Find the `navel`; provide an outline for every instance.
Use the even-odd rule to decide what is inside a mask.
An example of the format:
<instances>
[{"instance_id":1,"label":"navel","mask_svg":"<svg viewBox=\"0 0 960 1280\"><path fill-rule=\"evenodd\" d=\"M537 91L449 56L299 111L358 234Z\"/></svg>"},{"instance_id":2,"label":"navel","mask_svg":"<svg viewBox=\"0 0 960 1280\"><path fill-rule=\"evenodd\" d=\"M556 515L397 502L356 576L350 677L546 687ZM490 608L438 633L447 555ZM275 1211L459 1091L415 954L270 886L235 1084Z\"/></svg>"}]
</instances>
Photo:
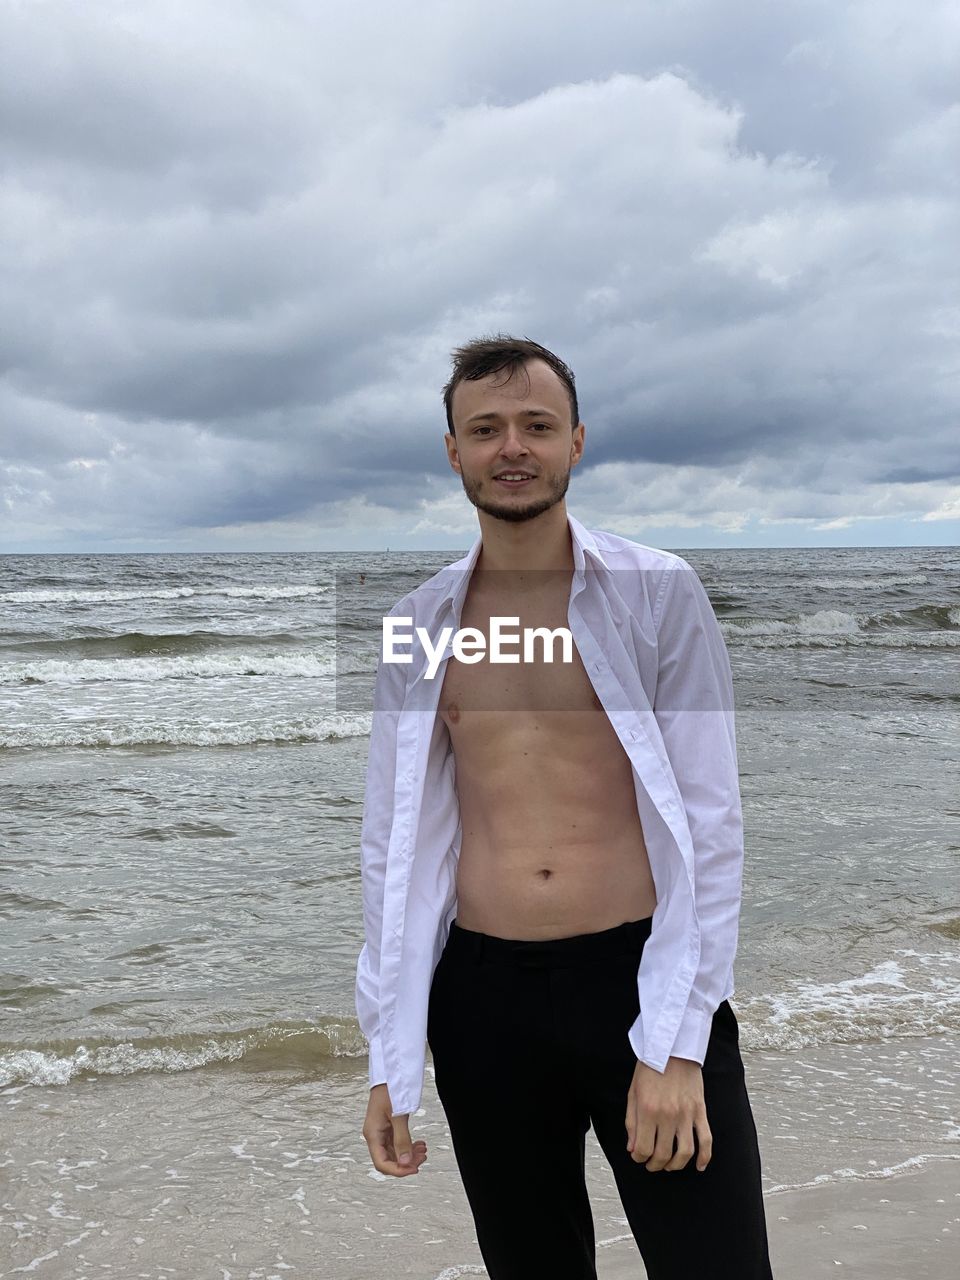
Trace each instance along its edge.
<instances>
[{"instance_id":1,"label":"navel","mask_svg":"<svg viewBox=\"0 0 960 1280\"><path fill-rule=\"evenodd\" d=\"M447 707L447 714L451 722L456 723L460 720L460 710L456 702L450 702Z\"/></svg>"},{"instance_id":2,"label":"navel","mask_svg":"<svg viewBox=\"0 0 960 1280\"><path fill-rule=\"evenodd\" d=\"M553 873L551 869L541 869L538 873L544 880L548 879Z\"/></svg>"}]
</instances>

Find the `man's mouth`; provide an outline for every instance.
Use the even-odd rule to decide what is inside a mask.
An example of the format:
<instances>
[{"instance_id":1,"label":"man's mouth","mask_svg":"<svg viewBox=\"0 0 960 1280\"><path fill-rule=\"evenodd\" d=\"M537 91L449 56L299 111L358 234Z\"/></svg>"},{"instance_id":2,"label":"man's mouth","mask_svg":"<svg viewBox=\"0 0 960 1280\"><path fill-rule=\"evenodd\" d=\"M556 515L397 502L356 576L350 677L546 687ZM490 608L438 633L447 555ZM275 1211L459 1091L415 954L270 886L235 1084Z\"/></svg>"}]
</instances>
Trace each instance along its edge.
<instances>
[{"instance_id":1,"label":"man's mouth","mask_svg":"<svg viewBox=\"0 0 960 1280\"><path fill-rule=\"evenodd\" d=\"M518 488L535 478L532 474L521 471L506 471L498 474L495 478L498 482L508 488Z\"/></svg>"}]
</instances>

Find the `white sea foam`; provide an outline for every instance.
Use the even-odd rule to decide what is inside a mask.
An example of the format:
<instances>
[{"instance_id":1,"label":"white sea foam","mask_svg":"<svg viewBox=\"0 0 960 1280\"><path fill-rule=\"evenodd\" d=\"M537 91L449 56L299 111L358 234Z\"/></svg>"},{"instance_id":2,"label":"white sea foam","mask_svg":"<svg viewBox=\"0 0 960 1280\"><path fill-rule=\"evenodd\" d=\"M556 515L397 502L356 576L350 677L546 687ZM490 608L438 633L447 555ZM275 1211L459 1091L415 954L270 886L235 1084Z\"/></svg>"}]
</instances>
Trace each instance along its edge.
<instances>
[{"instance_id":1,"label":"white sea foam","mask_svg":"<svg viewBox=\"0 0 960 1280\"><path fill-rule=\"evenodd\" d=\"M939 1034L960 1028L960 956L953 952L922 952L901 948L863 974L833 982L795 981L784 991L733 999L740 1021L743 1048L793 1050L829 1042L846 1043Z\"/></svg>"},{"instance_id":2,"label":"white sea foam","mask_svg":"<svg viewBox=\"0 0 960 1280\"><path fill-rule=\"evenodd\" d=\"M930 579L926 573L917 572L909 574L879 574L866 577L828 577L813 579L807 585L817 589L830 590L885 590L895 586L922 585L929 583Z\"/></svg>"},{"instance_id":3,"label":"white sea foam","mask_svg":"<svg viewBox=\"0 0 960 1280\"><path fill-rule=\"evenodd\" d=\"M479 1264L455 1264L444 1268L433 1280L458 1280L458 1276L475 1275L484 1276L488 1275L486 1267Z\"/></svg>"},{"instance_id":4,"label":"white sea foam","mask_svg":"<svg viewBox=\"0 0 960 1280\"><path fill-rule=\"evenodd\" d=\"M177 1073L249 1059L259 1053L268 1056L271 1065L316 1062L324 1058L365 1058L368 1047L355 1018L322 1017L314 1022L274 1024L208 1034L187 1033L167 1044L123 1040L107 1044L78 1044L69 1052L47 1049L11 1048L0 1055L0 1088L13 1085L62 1086L81 1076L128 1076L147 1072Z\"/></svg>"},{"instance_id":5,"label":"white sea foam","mask_svg":"<svg viewBox=\"0 0 960 1280\"><path fill-rule=\"evenodd\" d=\"M790 1184L777 1184L765 1189L764 1194L769 1195L819 1187L825 1184L892 1178L936 1161L949 1161L960 1160L960 1153L925 1153L911 1156L899 1163L876 1169L862 1170L864 1169L843 1168L820 1174L808 1181Z\"/></svg>"},{"instance_id":6,"label":"white sea foam","mask_svg":"<svg viewBox=\"0 0 960 1280\"><path fill-rule=\"evenodd\" d=\"M17 684L25 681L66 684L94 681L150 681L192 678L223 678L254 676L280 676L288 678L316 678L332 674L336 664L335 654L328 643L315 649L278 653L238 652L218 652L169 656L144 656L110 659L52 659L24 662L13 662L0 666L0 684Z\"/></svg>"},{"instance_id":7,"label":"white sea foam","mask_svg":"<svg viewBox=\"0 0 960 1280\"><path fill-rule=\"evenodd\" d=\"M908 610L905 614L895 610L855 613L837 609L821 609L789 619L724 619L719 623L727 641L759 648L822 647L954 648L960 644L960 635L941 626L922 629L907 624L911 618L916 621L915 612ZM946 611L950 625L960 627L960 605Z\"/></svg>"},{"instance_id":8,"label":"white sea foam","mask_svg":"<svg viewBox=\"0 0 960 1280\"><path fill-rule=\"evenodd\" d=\"M795 624L784 624L784 630L777 633L772 629L779 624L759 624L769 630L751 632L744 628L738 632L730 629L731 623L722 623L727 640L761 649L816 648L952 649L960 647L960 633L943 628L927 631L904 627L894 630L866 634L855 629L845 629L816 631L810 628L797 629Z\"/></svg>"},{"instance_id":9,"label":"white sea foam","mask_svg":"<svg viewBox=\"0 0 960 1280\"><path fill-rule=\"evenodd\" d=\"M811 614L801 614L794 620L759 619L748 621L724 620L720 625L728 637L744 636L756 637L763 636L842 635L856 633L861 627L856 615L840 610L819 610Z\"/></svg>"},{"instance_id":10,"label":"white sea foam","mask_svg":"<svg viewBox=\"0 0 960 1280\"><path fill-rule=\"evenodd\" d=\"M170 721L145 724L103 724L7 725L0 733L0 747L15 748L88 747L126 747L143 745L198 746L243 746L264 743L300 742L320 742L368 735L371 728L370 713L329 713L315 719L293 718L278 722L251 723L247 722L206 720L194 723Z\"/></svg>"},{"instance_id":11,"label":"white sea foam","mask_svg":"<svg viewBox=\"0 0 960 1280\"><path fill-rule=\"evenodd\" d=\"M9 1052L0 1059L0 1085L5 1086L17 1080L36 1086L51 1085L64 1085L80 1075L129 1075L139 1071L181 1071L218 1062L238 1061L244 1057L246 1048L242 1041L226 1042L211 1038L207 1044L186 1052L171 1046L158 1046L148 1049L138 1049L131 1043L93 1049L80 1045L73 1053L62 1055L25 1049Z\"/></svg>"},{"instance_id":12,"label":"white sea foam","mask_svg":"<svg viewBox=\"0 0 960 1280\"><path fill-rule=\"evenodd\" d=\"M222 586L132 589L40 589L0 592L0 603L15 604L65 603L90 604L152 600L206 599L218 597L257 600L271 600L294 599L328 594L333 587L323 584L290 585L286 586Z\"/></svg>"}]
</instances>

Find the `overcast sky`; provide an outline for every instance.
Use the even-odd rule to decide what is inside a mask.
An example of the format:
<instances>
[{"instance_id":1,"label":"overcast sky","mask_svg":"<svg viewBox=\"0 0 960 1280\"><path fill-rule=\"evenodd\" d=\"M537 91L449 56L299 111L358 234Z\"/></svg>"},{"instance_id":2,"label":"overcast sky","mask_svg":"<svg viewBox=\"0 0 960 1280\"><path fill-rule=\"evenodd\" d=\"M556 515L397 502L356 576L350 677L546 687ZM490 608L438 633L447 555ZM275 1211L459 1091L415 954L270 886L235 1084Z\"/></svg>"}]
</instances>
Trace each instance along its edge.
<instances>
[{"instance_id":1,"label":"overcast sky","mask_svg":"<svg viewBox=\"0 0 960 1280\"><path fill-rule=\"evenodd\" d=\"M2 167L0 455L0 546L7 551L454 549L471 545L477 519L445 457L442 394L454 345L497 330L536 339L574 368L587 441L566 504L583 521L661 547L960 544L960 270L960 7L952 0L591 0L511 0L324 3L320 0L95 0L0 0Z\"/></svg>"}]
</instances>

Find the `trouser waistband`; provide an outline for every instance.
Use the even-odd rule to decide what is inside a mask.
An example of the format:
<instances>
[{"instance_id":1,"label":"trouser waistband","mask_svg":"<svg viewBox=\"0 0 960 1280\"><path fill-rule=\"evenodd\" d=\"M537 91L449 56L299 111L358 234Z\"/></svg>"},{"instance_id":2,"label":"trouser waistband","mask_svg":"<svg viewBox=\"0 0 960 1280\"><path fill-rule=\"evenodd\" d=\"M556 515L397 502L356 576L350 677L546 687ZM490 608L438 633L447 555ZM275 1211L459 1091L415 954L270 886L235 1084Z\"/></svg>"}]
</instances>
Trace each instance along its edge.
<instances>
[{"instance_id":1,"label":"trouser waistband","mask_svg":"<svg viewBox=\"0 0 960 1280\"><path fill-rule=\"evenodd\" d=\"M537 940L508 939L463 928L452 920L446 948L454 954L480 961L535 968L574 967L624 955L640 953L652 927L652 916L638 920L628 921L606 930L561 938Z\"/></svg>"}]
</instances>

